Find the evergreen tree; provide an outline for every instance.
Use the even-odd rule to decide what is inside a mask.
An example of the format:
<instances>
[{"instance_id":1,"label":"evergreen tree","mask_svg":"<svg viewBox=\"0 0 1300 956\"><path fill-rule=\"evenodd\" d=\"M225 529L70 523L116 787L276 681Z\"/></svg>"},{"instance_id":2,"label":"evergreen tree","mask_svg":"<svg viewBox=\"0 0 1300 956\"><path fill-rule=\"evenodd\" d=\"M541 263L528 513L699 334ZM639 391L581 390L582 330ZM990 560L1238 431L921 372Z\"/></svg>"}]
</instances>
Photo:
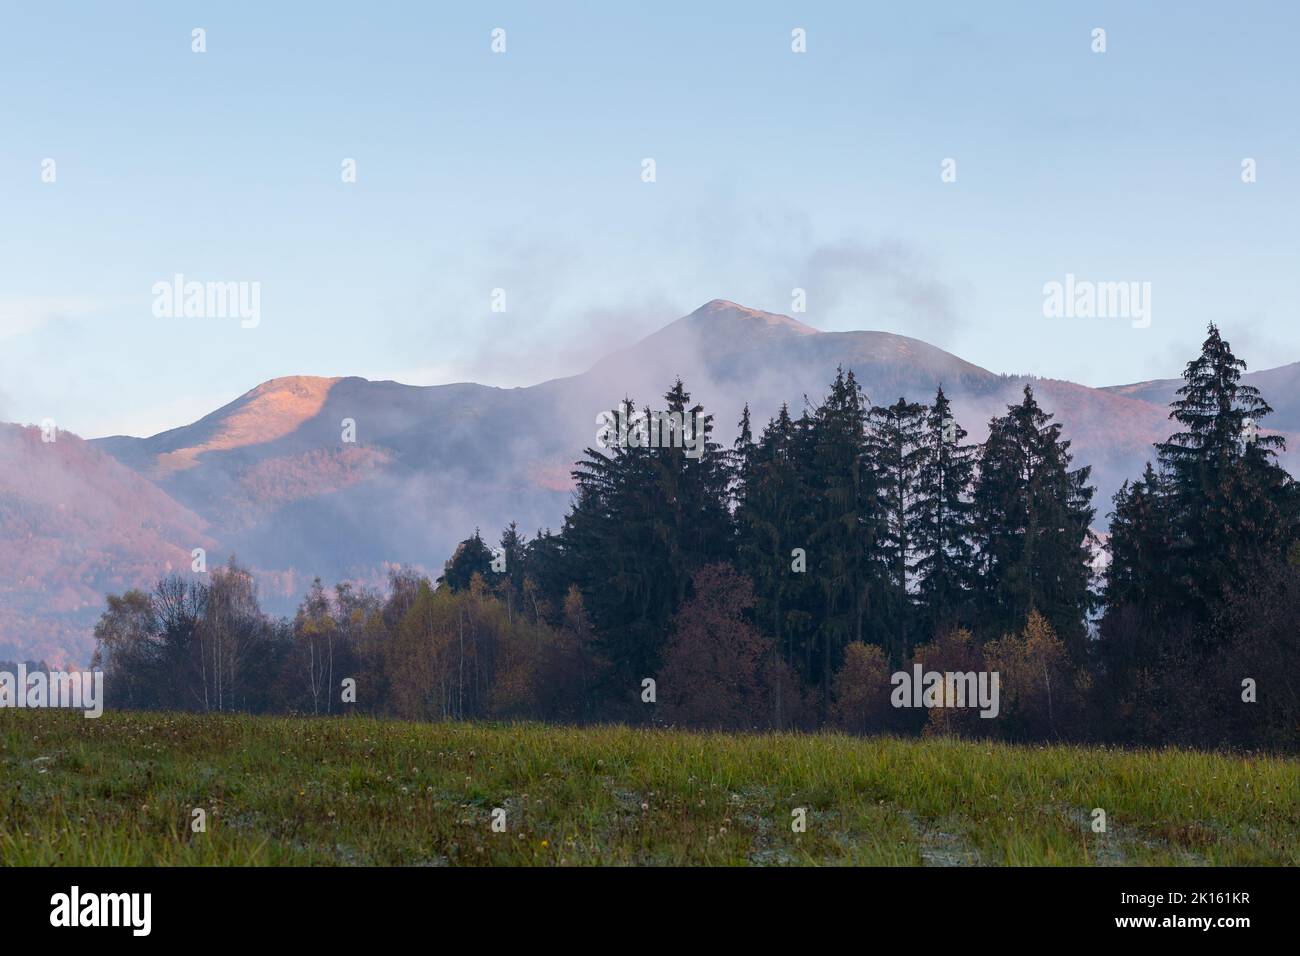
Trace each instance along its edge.
<instances>
[{"instance_id":1,"label":"evergreen tree","mask_svg":"<svg viewBox=\"0 0 1300 956\"><path fill-rule=\"evenodd\" d=\"M788 610L785 615L788 650L787 660L811 687L816 687L819 671L814 668L820 633L820 624L824 607L818 562L824 553L817 543L817 531L822 512L819 490L822 484L817 468L817 411L805 394L803 412L793 421L790 436L790 460L797 474L797 487L801 496L795 510L797 544L791 546L800 548L800 571L794 571L787 601Z\"/></svg>"},{"instance_id":2,"label":"evergreen tree","mask_svg":"<svg viewBox=\"0 0 1300 956\"><path fill-rule=\"evenodd\" d=\"M712 416L706 415L701 405L693 402L679 377L664 397L668 413L662 420L660 448L651 457L667 511L673 518L681 556L675 608L686 598L689 581L694 572L707 563L731 560L734 556L734 530L729 505L732 480L730 458L712 438L713 427ZM668 435L680 420L686 436L680 441L671 441Z\"/></svg>"},{"instance_id":3,"label":"evergreen tree","mask_svg":"<svg viewBox=\"0 0 1300 956\"><path fill-rule=\"evenodd\" d=\"M521 598L524 593L526 540L518 531L517 522L511 521L502 534L498 551L493 556L493 569L497 579L495 590L505 603L508 622L512 622ZM497 566L502 569L496 572Z\"/></svg>"},{"instance_id":4,"label":"evergreen tree","mask_svg":"<svg viewBox=\"0 0 1300 956\"><path fill-rule=\"evenodd\" d=\"M919 484L926 452L924 437L926 410L923 405L909 402L901 397L892 406L871 408L867 453L873 469L879 508L879 532L876 544L880 560L880 601L874 615L875 630L892 661L899 664L908 657L915 629L913 605L908 583L913 569L914 537L918 515Z\"/></svg>"},{"instance_id":5,"label":"evergreen tree","mask_svg":"<svg viewBox=\"0 0 1300 956\"><path fill-rule=\"evenodd\" d=\"M495 575L492 569L493 554L482 538L480 531L476 528L472 536L459 543L452 556L444 565L444 574L437 579L438 584L444 585L454 592L467 590L474 574L480 574L485 581L494 579Z\"/></svg>"},{"instance_id":6,"label":"evergreen tree","mask_svg":"<svg viewBox=\"0 0 1300 956\"><path fill-rule=\"evenodd\" d=\"M1179 598L1179 588L1172 572L1174 536L1168 481L1147 463L1141 480L1124 483L1113 498L1108 545L1110 560L1105 573L1103 597L1107 609L1101 622L1098 649L1109 692L1123 696L1131 693L1140 671L1159 667L1159 660L1166 652L1167 635L1183 633L1185 610Z\"/></svg>"},{"instance_id":7,"label":"evergreen tree","mask_svg":"<svg viewBox=\"0 0 1300 956\"><path fill-rule=\"evenodd\" d=\"M1213 324L1198 356L1187 365L1170 416L1182 429L1157 446L1160 459L1169 476L1173 529L1172 572L1194 617L1204 618L1224 592L1267 565L1278 562L1295 536L1294 487L1289 477L1276 463L1276 451L1285 447L1281 436L1259 434L1260 422L1273 411L1256 389L1239 381L1247 365L1236 357Z\"/></svg>"},{"instance_id":8,"label":"evergreen tree","mask_svg":"<svg viewBox=\"0 0 1300 956\"><path fill-rule=\"evenodd\" d=\"M532 623L545 622L558 627L562 623L564 602L573 577L570 571L571 559L564 549L562 535L539 529L534 537L523 546L523 580L520 588L524 607Z\"/></svg>"},{"instance_id":9,"label":"evergreen tree","mask_svg":"<svg viewBox=\"0 0 1300 956\"><path fill-rule=\"evenodd\" d=\"M667 415L646 409L637 416L629 399L615 413L629 426L618 430L608 448L588 448L572 475L577 485L574 504L560 535L569 581L578 585L600 643L601 656L610 663L605 690L610 697L630 702L643 679L657 673L670 620L687 596L691 574L703 565L732 557L733 537L728 501L729 470L717 444L711 440L712 422L678 380L665 396Z\"/></svg>"},{"instance_id":10,"label":"evergreen tree","mask_svg":"<svg viewBox=\"0 0 1300 956\"><path fill-rule=\"evenodd\" d=\"M942 629L969 622L969 607L975 572L974 533L971 500L976 446L961 444L968 434L953 418L949 400L940 387L926 417L923 444L925 453L920 466L913 538L916 556L917 598L930 639Z\"/></svg>"},{"instance_id":11,"label":"evergreen tree","mask_svg":"<svg viewBox=\"0 0 1300 956\"><path fill-rule=\"evenodd\" d=\"M741 502L745 477L751 471L757 448L754 439L749 404L745 403L738 426L738 434L727 460L728 476L728 504L732 512L733 518Z\"/></svg>"},{"instance_id":12,"label":"evergreen tree","mask_svg":"<svg viewBox=\"0 0 1300 956\"><path fill-rule=\"evenodd\" d=\"M1131 483L1126 480L1113 499L1108 548L1110 560L1105 577L1104 599L1108 607L1130 606L1161 614L1176 597L1176 589L1172 589L1171 557L1173 550L1173 532L1167 483L1147 462L1142 478Z\"/></svg>"},{"instance_id":13,"label":"evergreen tree","mask_svg":"<svg viewBox=\"0 0 1300 956\"><path fill-rule=\"evenodd\" d=\"M783 405L777 417L769 421L758 442L738 448L739 471L735 491L739 565L754 584L756 621L771 643L772 664L779 668L791 664L791 632L801 630L798 626L801 595L806 595L808 574L797 569L795 549L804 548L803 566L806 570L806 550L810 535L809 499L797 457L798 451L797 423L790 418L788 406ZM781 682L776 682L772 699L774 727L786 726L787 702L783 699ZM748 424L748 417L742 420L742 436Z\"/></svg>"},{"instance_id":14,"label":"evergreen tree","mask_svg":"<svg viewBox=\"0 0 1300 956\"><path fill-rule=\"evenodd\" d=\"M831 701L833 673L838 669L843 648L849 641L862 640L869 597L877 578L870 559L879 534L875 478L866 456L867 403L852 371L838 370L826 400L815 411L810 435L812 447L810 486L815 503L814 523L809 543L810 566L821 594L816 647L809 647L806 674L819 673L821 719L825 721Z\"/></svg>"},{"instance_id":15,"label":"evergreen tree","mask_svg":"<svg viewBox=\"0 0 1300 956\"><path fill-rule=\"evenodd\" d=\"M1164 686L1198 678L1214 648L1230 646L1238 635L1217 623L1227 599L1245 594L1285 562L1286 551L1296 539L1295 484L1275 460L1281 438L1259 434L1260 421L1272 411L1257 390L1240 382L1245 367L1212 324L1198 356L1187 364L1170 416L1181 429L1157 447L1162 470L1158 475L1149 464L1141 480L1124 486L1115 497L1100 646L1110 692L1121 702L1141 699L1134 675L1142 673L1175 675ZM1199 712L1173 716L1175 722L1200 720Z\"/></svg>"},{"instance_id":16,"label":"evergreen tree","mask_svg":"<svg viewBox=\"0 0 1300 956\"><path fill-rule=\"evenodd\" d=\"M975 617L980 627L995 635L1020 630L1030 611L1037 609L1076 656L1082 655L1087 613L1097 601L1091 591L1091 524L1095 511L1090 502L1094 489L1087 484L1090 466L1071 471L1070 443L1060 438L1061 426L1039 407L1028 384L1021 404L1008 407L1008 415L993 419L980 460L980 470L973 497L980 573Z\"/></svg>"},{"instance_id":17,"label":"evergreen tree","mask_svg":"<svg viewBox=\"0 0 1300 956\"><path fill-rule=\"evenodd\" d=\"M526 541L524 536L519 533L517 522L512 521L501 534L499 555L505 566L504 572L505 577L517 591L522 589L525 570L525 561Z\"/></svg>"}]
</instances>

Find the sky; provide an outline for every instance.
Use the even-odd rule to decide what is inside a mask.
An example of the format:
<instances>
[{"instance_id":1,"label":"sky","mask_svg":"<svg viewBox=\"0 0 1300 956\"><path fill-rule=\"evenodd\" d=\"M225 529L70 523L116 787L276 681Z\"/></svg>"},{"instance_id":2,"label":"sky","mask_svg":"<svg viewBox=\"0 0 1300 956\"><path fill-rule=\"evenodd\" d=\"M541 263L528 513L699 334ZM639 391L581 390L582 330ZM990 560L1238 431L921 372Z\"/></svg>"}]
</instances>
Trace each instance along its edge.
<instances>
[{"instance_id":1,"label":"sky","mask_svg":"<svg viewBox=\"0 0 1300 956\"><path fill-rule=\"evenodd\" d=\"M1276 3L541 3L4 3L0 15L0 421L54 422L85 437L153 433L190 422L270 378L299 374L518 386L576 372L716 297L787 315L804 289L802 321L824 330L877 329L919 337L989 369L1106 385L1177 375L1214 321L1253 369L1300 361L1298 63L1299 5ZM1044 284L1084 281L1150 283L1150 320L1044 315ZM156 282L256 282L259 317L157 315ZM792 51L793 30L805 30L806 53ZM1243 159L1254 159L1255 182L1243 182ZM492 51L495 29L504 30L505 52ZM344 182L344 160L355 160L355 182Z\"/></svg>"}]
</instances>

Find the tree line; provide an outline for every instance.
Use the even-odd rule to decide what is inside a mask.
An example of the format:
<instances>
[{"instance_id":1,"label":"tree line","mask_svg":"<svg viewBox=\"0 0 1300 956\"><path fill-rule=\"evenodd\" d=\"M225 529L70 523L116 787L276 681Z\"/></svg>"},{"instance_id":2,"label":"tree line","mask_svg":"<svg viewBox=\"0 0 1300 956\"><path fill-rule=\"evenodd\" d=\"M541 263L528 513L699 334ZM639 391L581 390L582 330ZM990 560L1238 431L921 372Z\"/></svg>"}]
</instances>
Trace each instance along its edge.
<instances>
[{"instance_id":1,"label":"tree line","mask_svg":"<svg viewBox=\"0 0 1300 956\"><path fill-rule=\"evenodd\" d=\"M152 591L111 595L95 636L111 705L332 714L350 710L415 719L527 718L569 722L617 721L744 729L839 727L857 732L956 733L1030 740L1089 740L1294 748L1300 741L1300 495L1276 457L1282 438L1259 430L1271 408L1240 376L1245 368L1213 325L1170 410L1175 433L1154 448L1153 463L1114 496L1105 543L1092 530L1098 518L1087 466L1076 467L1060 423L1038 405L1031 386L971 444L941 387L930 401L872 405L851 372L839 369L824 398L755 425L746 406L732 448L714 442L712 420L678 380L663 397L667 421L696 421L705 453L688 454L682 443L597 442L575 463L573 501L560 529L525 537L512 522L493 548L477 530L458 545L435 582L409 569L393 570L385 591L315 582L292 619L274 620L259 611L252 576L233 561L207 576L168 576ZM996 721L957 707L906 709L891 704L891 674L919 664L929 671L998 671L1004 699Z\"/></svg>"}]
</instances>

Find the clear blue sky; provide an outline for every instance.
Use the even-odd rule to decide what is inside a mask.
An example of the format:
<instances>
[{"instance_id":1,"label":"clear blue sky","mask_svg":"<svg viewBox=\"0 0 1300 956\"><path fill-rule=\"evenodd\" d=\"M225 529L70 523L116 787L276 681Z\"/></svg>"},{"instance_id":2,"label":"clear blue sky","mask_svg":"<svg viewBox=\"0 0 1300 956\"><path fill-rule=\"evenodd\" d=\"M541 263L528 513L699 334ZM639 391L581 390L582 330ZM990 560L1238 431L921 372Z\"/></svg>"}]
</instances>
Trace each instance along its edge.
<instances>
[{"instance_id":1,"label":"clear blue sky","mask_svg":"<svg viewBox=\"0 0 1300 956\"><path fill-rule=\"evenodd\" d=\"M807 322L823 329L876 328L916 335L995 371L1027 371L1101 385L1176 374L1213 319L1254 368L1300 360L1300 287L1297 5L1286 3L518 3L25 3L0 7L0 421L53 419L84 436L149 433L186 422L273 376L311 374L518 385L572 372L716 296L788 313L792 287L808 289ZM157 319L151 312L151 285L178 272L197 280L261 282L261 324L253 330L222 319ZM1085 279L1152 283L1152 327L1116 320L1043 318L1042 285L1071 273ZM807 29L807 54L790 52L793 27ZM940 161L957 159L957 183L940 182ZM490 52L492 28L507 30L507 53ZM1257 160L1258 182L1241 183L1242 158ZM206 28L207 53L191 53L192 28ZM340 163L355 157L359 181L341 183ZM1107 29L1107 53L1091 52L1092 28ZM491 289L506 289L507 312L490 312ZM642 158L656 159L658 182L641 182ZM57 181L41 183L43 159L56 160Z\"/></svg>"}]
</instances>

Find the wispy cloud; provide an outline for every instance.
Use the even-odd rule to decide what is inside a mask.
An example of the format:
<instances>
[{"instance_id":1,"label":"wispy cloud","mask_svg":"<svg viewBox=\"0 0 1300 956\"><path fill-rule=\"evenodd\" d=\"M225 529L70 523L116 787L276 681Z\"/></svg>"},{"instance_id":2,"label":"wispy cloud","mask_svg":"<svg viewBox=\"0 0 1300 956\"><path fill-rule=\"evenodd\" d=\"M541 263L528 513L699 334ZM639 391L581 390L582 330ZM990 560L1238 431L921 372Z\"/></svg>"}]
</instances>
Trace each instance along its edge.
<instances>
[{"instance_id":1,"label":"wispy cloud","mask_svg":"<svg viewBox=\"0 0 1300 956\"><path fill-rule=\"evenodd\" d=\"M864 321L877 328L910 335L939 344L964 323L955 286L939 276L937 268L922 252L898 240L883 240L868 244L853 239L818 245L807 254L803 269L807 277L810 305L840 328L865 328Z\"/></svg>"},{"instance_id":2,"label":"wispy cloud","mask_svg":"<svg viewBox=\"0 0 1300 956\"><path fill-rule=\"evenodd\" d=\"M111 306L112 302L100 298L77 296L36 296L0 300L0 341L34 332L53 322L89 318Z\"/></svg>"}]
</instances>

